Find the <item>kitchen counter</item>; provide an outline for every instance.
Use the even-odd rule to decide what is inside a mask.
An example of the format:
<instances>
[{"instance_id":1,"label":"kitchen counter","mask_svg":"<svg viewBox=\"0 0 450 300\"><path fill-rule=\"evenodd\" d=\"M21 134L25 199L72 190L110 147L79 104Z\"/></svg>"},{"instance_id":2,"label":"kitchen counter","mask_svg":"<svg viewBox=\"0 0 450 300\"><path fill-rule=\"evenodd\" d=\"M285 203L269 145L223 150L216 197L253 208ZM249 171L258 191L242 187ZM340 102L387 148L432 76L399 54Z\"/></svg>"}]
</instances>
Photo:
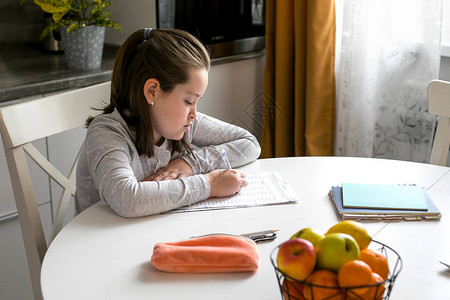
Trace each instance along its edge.
<instances>
[{"instance_id":1,"label":"kitchen counter","mask_svg":"<svg viewBox=\"0 0 450 300\"><path fill-rule=\"evenodd\" d=\"M17 99L75 88L83 87L111 80L114 59L119 46L105 45L102 60L102 64L101 68L93 70L76 70L68 69L65 59L64 53L44 53L38 46L8 45L0 45L0 102Z\"/></svg>"},{"instance_id":2,"label":"kitchen counter","mask_svg":"<svg viewBox=\"0 0 450 300\"><path fill-rule=\"evenodd\" d=\"M76 70L68 69L65 59L64 53L44 53L38 46L8 45L0 45L0 105L8 101L38 95L88 86L111 80L114 61L119 46L105 44L104 49L101 68L93 70ZM246 53L212 59L211 64L213 65L262 56L266 53L263 50Z\"/></svg>"}]
</instances>

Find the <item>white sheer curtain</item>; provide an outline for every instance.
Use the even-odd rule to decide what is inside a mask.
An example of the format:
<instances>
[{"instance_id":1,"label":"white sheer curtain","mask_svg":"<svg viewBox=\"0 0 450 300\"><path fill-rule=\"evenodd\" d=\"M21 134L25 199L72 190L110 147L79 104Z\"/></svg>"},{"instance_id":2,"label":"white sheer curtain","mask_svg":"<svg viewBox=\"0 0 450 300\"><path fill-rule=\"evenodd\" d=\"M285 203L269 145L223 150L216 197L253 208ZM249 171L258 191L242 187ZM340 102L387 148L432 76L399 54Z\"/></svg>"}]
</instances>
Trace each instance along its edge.
<instances>
[{"instance_id":1,"label":"white sheer curtain","mask_svg":"<svg viewBox=\"0 0 450 300\"><path fill-rule=\"evenodd\" d=\"M341 25L342 32L337 31L341 42L337 48L336 73L337 90L335 155L388 158L421 162L428 162L435 125L435 117L427 113L427 98L426 87L431 80L438 78L440 55L440 35L442 0L342 0L335 3L342 3Z\"/></svg>"}]
</instances>

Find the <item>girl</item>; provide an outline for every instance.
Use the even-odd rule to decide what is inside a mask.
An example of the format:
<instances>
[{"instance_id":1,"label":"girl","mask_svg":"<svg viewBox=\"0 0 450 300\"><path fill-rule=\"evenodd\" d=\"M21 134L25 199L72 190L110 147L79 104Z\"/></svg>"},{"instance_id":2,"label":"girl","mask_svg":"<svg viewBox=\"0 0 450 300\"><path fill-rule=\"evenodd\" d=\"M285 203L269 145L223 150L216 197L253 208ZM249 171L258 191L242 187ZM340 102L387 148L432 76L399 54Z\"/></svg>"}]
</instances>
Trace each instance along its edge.
<instances>
[{"instance_id":1,"label":"girl","mask_svg":"<svg viewBox=\"0 0 450 300\"><path fill-rule=\"evenodd\" d=\"M79 213L102 199L119 215L125 217L136 217L156 214L213 197L223 197L235 194L247 184L244 173L236 170L223 170L226 166L221 157L220 150L226 150L232 168L254 161L260 155L260 147L255 137L245 130L197 112L196 107L207 86L210 63L206 49L195 37L181 30L169 29L146 29L133 33L120 48L115 63L111 84L111 102L98 117L88 119L88 130L77 168L76 212Z\"/></svg>"}]
</instances>

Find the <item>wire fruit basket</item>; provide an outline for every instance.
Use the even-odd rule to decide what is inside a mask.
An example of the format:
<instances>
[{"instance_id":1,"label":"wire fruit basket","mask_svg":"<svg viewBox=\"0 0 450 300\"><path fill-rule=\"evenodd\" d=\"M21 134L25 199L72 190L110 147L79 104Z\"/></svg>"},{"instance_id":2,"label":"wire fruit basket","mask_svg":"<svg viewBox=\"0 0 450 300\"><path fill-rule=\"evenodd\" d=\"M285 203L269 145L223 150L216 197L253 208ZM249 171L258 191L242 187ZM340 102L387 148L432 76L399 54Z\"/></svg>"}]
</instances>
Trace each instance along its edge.
<instances>
[{"instance_id":1,"label":"wire fruit basket","mask_svg":"<svg viewBox=\"0 0 450 300\"><path fill-rule=\"evenodd\" d=\"M281 294L282 299L287 300L303 300L308 299L321 300L325 299L334 300L341 300L345 299L352 300L365 299L372 300L389 299L394 283L402 268L403 263L399 254L392 248L378 241L372 240L369 248L379 251L387 258L389 267L389 274L387 279L378 283L365 286L351 287L344 288L327 286L314 284L304 281L300 281L292 278L280 271L277 266L277 256L280 245L273 249L270 256L271 262L274 268ZM373 297L368 298L360 295L357 290L371 288ZM326 298L320 297L314 297L318 294L326 294ZM305 297L305 289L308 289L307 293L308 297Z\"/></svg>"}]
</instances>

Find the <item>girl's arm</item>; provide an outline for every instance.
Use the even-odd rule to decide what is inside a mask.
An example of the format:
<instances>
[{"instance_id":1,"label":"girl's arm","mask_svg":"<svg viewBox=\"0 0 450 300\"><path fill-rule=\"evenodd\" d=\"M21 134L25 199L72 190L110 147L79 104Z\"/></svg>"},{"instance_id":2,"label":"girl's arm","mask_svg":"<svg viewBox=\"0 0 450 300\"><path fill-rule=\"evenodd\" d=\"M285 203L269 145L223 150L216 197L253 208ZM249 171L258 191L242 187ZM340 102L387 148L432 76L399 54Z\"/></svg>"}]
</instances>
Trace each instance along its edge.
<instances>
[{"instance_id":1,"label":"girl's arm","mask_svg":"<svg viewBox=\"0 0 450 300\"><path fill-rule=\"evenodd\" d=\"M86 157L89 170L99 194L100 199L106 201L115 212L124 217L137 217L155 214L198 202L212 196L219 196L230 195L238 191L246 182L242 178L243 174L221 170L211 171L220 168L226 168L217 147L223 147L226 151L232 166L235 167L255 160L259 155L260 149L255 137L241 128L207 117L200 116L190 133L192 143L201 148L194 150L194 153L183 157L191 166L197 175L179 178L175 180L151 181L145 181L141 159L136 152L132 141L127 139L127 135L118 128L112 129L99 126L88 131L86 139ZM200 173L210 173L204 176Z\"/></svg>"},{"instance_id":2,"label":"girl's arm","mask_svg":"<svg viewBox=\"0 0 450 300\"><path fill-rule=\"evenodd\" d=\"M237 126L227 123L206 115L199 113L194 121L192 128L187 135L188 140L196 147L191 154L187 154L181 157L187 161L193 170L194 174L205 174L216 169L227 168L220 154L220 149L224 149L233 168L249 163L255 160L259 157L261 150L260 146L256 138L246 130Z\"/></svg>"},{"instance_id":3,"label":"girl's arm","mask_svg":"<svg viewBox=\"0 0 450 300\"><path fill-rule=\"evenodd\" d=\"M124 217L140 217L159 213L207 199L210 194L210 184L205 175L196 175L175 180L159 181L149 181L141 182L144 178L140 157L134 151L132 142L127 140L124 135L114 130L107 130L99 127L89 130L86 139L86 154L87 164L95 186L98 191L100 199L106 201L116 213Z\"/></svg>"}]
</instances>

